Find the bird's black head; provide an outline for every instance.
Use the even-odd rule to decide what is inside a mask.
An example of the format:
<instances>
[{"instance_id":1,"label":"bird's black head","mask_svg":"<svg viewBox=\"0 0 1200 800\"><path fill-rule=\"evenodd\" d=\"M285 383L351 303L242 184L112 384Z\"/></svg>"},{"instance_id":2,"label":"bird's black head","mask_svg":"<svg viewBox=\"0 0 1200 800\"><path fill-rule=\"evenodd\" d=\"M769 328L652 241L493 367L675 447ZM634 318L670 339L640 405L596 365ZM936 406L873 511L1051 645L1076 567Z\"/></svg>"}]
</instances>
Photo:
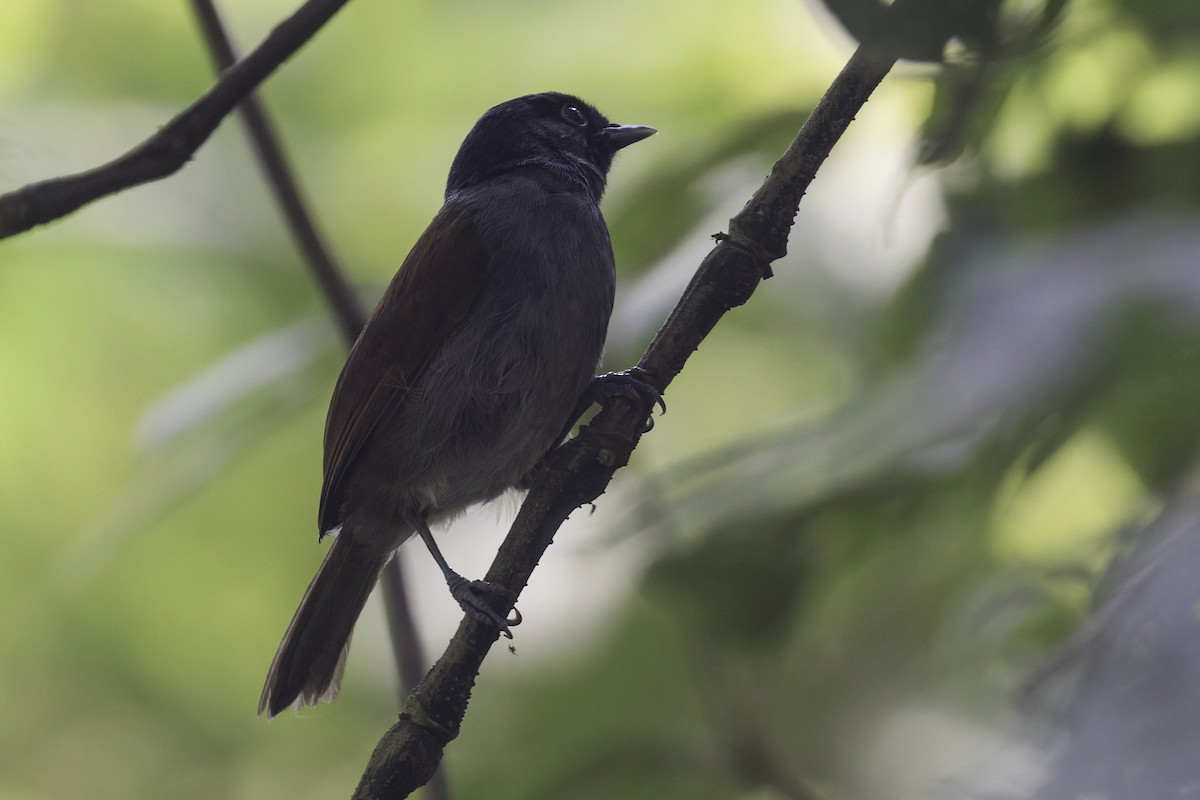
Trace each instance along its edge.
<instances>
[{"instance_id":1,"label":"bird's black head","mask_svg":"<svg viewBox=\"0 0 1200 800\"><path fill-rule=\"evenodd\" d=\"M656 133L655 129L638 125L620 125L610 122L592 106L574 96L555 92L523 96L495 106L482 116L463 142L450 170L446 194L474 185L493 176L515 169L528 167L554 170L584 184L597 202L603 193L607 174L617 150Z\"/></svg>"}]
</instances>

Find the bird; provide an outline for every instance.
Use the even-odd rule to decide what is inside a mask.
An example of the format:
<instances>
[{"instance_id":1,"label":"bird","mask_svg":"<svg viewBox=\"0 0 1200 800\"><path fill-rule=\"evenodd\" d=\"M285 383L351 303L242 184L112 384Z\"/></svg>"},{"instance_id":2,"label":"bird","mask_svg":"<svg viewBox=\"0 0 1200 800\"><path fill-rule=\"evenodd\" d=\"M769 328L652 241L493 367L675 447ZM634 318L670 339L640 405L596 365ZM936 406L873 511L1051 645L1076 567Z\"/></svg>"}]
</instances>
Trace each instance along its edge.
<instances>
[{"instance_id":1,"label":"bird","mask_svg":"<svg viewBox=\"0 0 1200 800\"><path fill-rule=\"evenodd\" d=\"M489 596L511 592L483 581L468 581L448 566L429 529L476 504L491 501L519 484L566 435L587 405L604 345L615 292L615 265L609 232L599 206L616 152L657 132L653 127L612 123L593 106L570 94L545 92L505 101L484 112L467 135L450 166L443 204L402 263L357 338L336 383L326 419L318 539L330 534L334 540L294 615L270 666L257 711L272 717L285 710L333 700L339 689L353 627L384 567L400 545L415 534L423 539L462 609L507 633L521 619L501 617L490 607ZM610 373L628 383L640 380L628 373Z\"/></svg>"}]
</instances>

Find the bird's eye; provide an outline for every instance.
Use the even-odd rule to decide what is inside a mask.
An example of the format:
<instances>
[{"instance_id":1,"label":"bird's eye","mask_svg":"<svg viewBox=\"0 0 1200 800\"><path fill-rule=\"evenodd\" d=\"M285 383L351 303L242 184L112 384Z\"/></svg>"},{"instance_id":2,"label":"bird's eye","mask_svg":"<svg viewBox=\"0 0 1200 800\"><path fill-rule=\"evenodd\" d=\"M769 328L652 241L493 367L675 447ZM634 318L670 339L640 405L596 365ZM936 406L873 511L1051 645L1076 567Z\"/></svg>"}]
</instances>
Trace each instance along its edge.
<instances>
[{"instance_id":1,"label":"bird's eye","mask_svg":"<svg viewBox=\"0 0 1200 800\"><path fill-rule=\"evenodd\" d=\"M582 127L586 127L588 123L586 116L580 110L577 106L567 105L562 108L561 114L564 119L572 124Z\"/></svg>"}]
</instances>

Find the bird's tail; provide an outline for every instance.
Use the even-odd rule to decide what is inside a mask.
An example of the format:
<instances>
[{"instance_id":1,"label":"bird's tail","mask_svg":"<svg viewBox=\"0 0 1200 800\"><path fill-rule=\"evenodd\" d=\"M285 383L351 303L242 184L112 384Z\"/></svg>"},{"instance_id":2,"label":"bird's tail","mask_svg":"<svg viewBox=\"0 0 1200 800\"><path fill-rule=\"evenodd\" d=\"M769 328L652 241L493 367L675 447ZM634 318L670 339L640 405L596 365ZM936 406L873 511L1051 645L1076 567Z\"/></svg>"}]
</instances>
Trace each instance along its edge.
<instances>
[{"instance_id":1,"label":"bird's tail","mask_svg":"<svg viewBox=\"0 0 1200 800\"><path fill-rule=\"evenodd\" d=\"M287 630L272 662L259 703L258 712L273 717L286 708L314 705L318 700L332 701L338 692L354 625L391 554L377 555L356 546L350 531L339 533L307 590Z\"/></svg>"}]
</instances>

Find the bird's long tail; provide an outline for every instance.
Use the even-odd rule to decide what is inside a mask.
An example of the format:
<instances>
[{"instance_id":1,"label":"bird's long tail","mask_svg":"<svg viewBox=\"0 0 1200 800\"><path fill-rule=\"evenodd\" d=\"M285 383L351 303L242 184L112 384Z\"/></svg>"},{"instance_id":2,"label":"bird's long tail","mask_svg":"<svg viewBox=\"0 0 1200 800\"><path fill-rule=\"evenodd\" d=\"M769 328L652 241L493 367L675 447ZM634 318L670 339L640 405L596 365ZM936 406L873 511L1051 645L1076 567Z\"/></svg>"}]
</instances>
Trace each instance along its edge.
<instances>
[{"instance_id":1,"label":"bird's long tail","mask_svg":"<svg viewBox=\"0 0 1200 800\"><path fill-rule=\"evenodd\" d=\"M286 708L313 705L319 700L330 701L336 696L343 672L353 627L390 554L380 556L356 547L350 530L339 533L307 590L287 630L272 662L260 700L258 712L273 717Z\"/></svg>"}]
</instances>

